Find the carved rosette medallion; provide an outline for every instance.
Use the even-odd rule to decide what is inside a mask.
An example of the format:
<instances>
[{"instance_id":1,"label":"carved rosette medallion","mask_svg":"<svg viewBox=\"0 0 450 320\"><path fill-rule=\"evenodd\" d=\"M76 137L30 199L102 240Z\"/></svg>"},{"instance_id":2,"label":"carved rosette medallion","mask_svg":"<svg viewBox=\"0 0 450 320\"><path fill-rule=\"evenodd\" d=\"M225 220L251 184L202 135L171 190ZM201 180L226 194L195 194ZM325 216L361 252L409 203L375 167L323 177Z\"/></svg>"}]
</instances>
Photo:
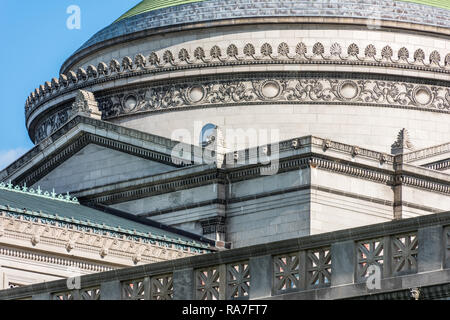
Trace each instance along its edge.
<instances>
[{"instance_id":1,"label":"carved rosette medallion","mask_svg":"<svg viewBox=\"0 0 450 320\"><path fill-rule=\"evenodd\" d=\"M261 84L260 89L261 95L265 98L269 100L273 100L278 98L282 92L282 89L278 81L268 80L266 81L265 81Z\"/></svg>"},{"instance_id":2,"label":"carved rosette medallion","mask_svg":"<svg viewBox=\"0 0 450 320\"><path fill-rule=\"evenodd\" d=\"M319 78L302 78L290 77L281 74L270 79L240 79L213 81L203 80L199 81L183 82L176 82L172 84L152 85L147 88L120 92L98 98L101 111L105 119L135 113L167 110L195 106L212 106L269 103L287 103L298 104L314 102L314 103L333 104L347 102L352 104L376 106L375 105L403 108L403 107L446 111L450 112L450 91L449 87L432 86L403 82L375 80L366 80Z\"/></svg>"},{"instance_id":3,"label":"carved rosette medallion","mask_svg":"<svg viewBox=\"0 0 450 320\"><path fill-rule=\"evenodd\" d=\"M359 94L359 89L357 84L353 81L349 80L346 80L339 83L337 93L338 91L339 96L344 100L352 100L356 98Z\"/></svg>"},{"instance_id":4,"label":"carved rosette medallion","mask_svg":"<svg viewBox=\"0 0 450 320\"><path fill-rule=\"evenodd\" d=\"M200 103L204 98L206 94L206 89L202 86L194 86L192 87L187 89L187 93L186 98L187 96L188 101L194 104Z\"/></svg>"},{"instance_id":5,"label":"carved rosette medallion","mask_svg":"<svg viewBox=\"0 0 450 320\"><path fill-rule=\"evenodd\" d=\"M122 101L122 105L125 112L133 112L138 105L139 100L138 95L136 95L132 93L131 93L124 96Z\"/></svg>"},{"instance_id":6,"label":"carved rosette medallion","mask_svg":"<svg viewBox=\"0 0 450 320\"><path fill-rule=\"evenodd\" d=\"M425 106L429 105L432 102L433 98L433 94L430 88L429 88L425 86L417 86L413 91L413 98L416 103L420 105Z\"/></svg>"}]
</instances>

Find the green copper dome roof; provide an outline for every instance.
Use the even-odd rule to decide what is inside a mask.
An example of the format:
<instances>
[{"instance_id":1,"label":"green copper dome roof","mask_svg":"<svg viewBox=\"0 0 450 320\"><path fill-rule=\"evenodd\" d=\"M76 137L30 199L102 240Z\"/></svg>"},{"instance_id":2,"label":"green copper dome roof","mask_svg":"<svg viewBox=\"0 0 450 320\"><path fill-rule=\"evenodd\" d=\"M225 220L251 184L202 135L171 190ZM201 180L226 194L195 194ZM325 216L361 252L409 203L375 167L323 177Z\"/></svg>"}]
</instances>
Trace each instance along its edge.
<instances>
[{"instance_id":1,"label":"green copper dome roof","mask_svg":"<svg viewBox=\"0 0 450 320\"><path fill-rule=\"evenodd\" d=\"M448 0L395 0L398 1L410 2L414 3L428 5L446 9L450 9L450 1Z\"/></svg>"},{"instance_id":2,"label":"green copper dome roof","mask_svg":"<svg viewBox=\"0 0 450 320\"><path fill-rule=\"evenodd\" d=\"M450 0L319 0L198 0L144 0L127 12L111 25L101 30L80 47L61 67L61 73L67 72L71 67L75 63L91 52L95 52L103 46L108 46L140 37L149 35L153 31L163 32L169 29L175 30L188 25L202 25L206 27L219 22L246 20L250 18L274 18L319 17L373 19L375 13L385 21L394 21L450 29Z\"/></svg>"},{"instance_id":3,"label":"green copper dome roof","mask_svg":"<svg viewBox=\"0 0 450 320\"><path fill-rule=\"evenodd\" d=\"M130 10L120 17L117 21L130 17L144 13L156 10L174 6L191 3L206 1L204 0L143 0L143 1Z\"/></svg>"},{"instance_id":4,"label":"green copper dome roof","mask_svg":"<svg viewBox=\"0 0 450 320\"><path fill-rule=\"evenodd\" d=\"M117 21L130 17L144 13L164 8L190 3L206 1L207 0L143 0L143 1L120 17ZM420 4L428 5L446 9L450 9L450 0L394 0L397 1L410 2Z\"/></svg>"}]
</instances>

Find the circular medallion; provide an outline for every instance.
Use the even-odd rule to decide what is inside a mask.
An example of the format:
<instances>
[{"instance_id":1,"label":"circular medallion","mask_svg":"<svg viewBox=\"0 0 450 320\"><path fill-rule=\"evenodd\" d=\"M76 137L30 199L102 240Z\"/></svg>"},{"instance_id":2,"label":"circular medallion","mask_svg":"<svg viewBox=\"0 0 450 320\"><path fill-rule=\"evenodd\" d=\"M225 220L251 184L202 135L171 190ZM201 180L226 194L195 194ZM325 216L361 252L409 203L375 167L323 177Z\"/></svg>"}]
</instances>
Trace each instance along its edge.
<instances>
[{"instance_id":1,"label":"circular medallion","mask_svg":"<svg viewBox=\"0 0 450 320\"><path fill-rule=\"evenodd\" d=\"M124 102L123 104L124 108L128 111L134 110L136 108L138 101L137 97L134 95L129 95L124 98Z\"/></svg>"},{"instance_id":2,"label":"circular medallion","mask_svg":"<svg viewBox=\"0 0 450 320\"><path fill-rule=\"evenodd\" d=\"M197 103L204 99L205 93L204 88L200 86L194 86L196 87L192 87L189 91L188 96L192 103Z\"/></svg>"},{"instance_id":3,"label":"circular medallion","mask_svg":"<svg viewBox=\"0 0 450 320\"><path fill-rule=\"evenodd\" d=\"M267 81L262 85L261 90L262 94L265 98L272 99L278 97L281 91L280 85L277 82L273 81Z\"/></svg>"},{"instance_id":4,"label":"circular medallion","mask_svg":"<svg viewBox=\"0 0 450 320\"><path fill-rule=\"evenodd\" d=\"M414 91L414 99L418 104L423 105L427 105L430 103L431 103L432 98L432 94L430 90L426 87L421 86L421 87L416 88Z\"/></svg>"},{"instance_id":5,"label":"circular medallion","mask_svg":"<svg viewBox=\"0 0 450 320\"><path fill-rule=\"evenodd\" d=\"M339 93L342 98L349 100L353 99L357 96L359 92L358 87L353 81L344 81L339 87Z\"/></svg>"}]
</instances>

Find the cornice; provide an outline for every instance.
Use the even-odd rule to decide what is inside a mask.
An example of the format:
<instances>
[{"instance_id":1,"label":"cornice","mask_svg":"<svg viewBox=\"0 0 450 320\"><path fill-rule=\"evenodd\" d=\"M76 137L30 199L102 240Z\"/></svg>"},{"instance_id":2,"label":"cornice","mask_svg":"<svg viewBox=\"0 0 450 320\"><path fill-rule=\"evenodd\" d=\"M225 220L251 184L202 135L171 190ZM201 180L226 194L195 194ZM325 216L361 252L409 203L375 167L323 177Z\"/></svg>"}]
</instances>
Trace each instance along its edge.
<instances>
[{"instance_id":1,"label":"cornice","mask_svg":"<svg viewBox=\"0 0 450 320\"><path fill-rule=\"evenodd\" d=\"M81 133L78 139L76 139L70 144L60 149L55 155L47 157L44 163L33 166L20 176L18 178L14 179L15 183L33 185L58 166L88 145L93 144L126 153L138 157L172 166L175 168L185 166L183 165L177 165L173 163L170 156L131 145L112 139L88 133Z\"/></svg>"},{"instance_id":2,"label":"cornice","mask_svg":"<svg viewBox=\"0 0 450 320\"><path fill-rule=\"evenodd\" d=\"M396 108L450 114L450 89L441 82L426 81L418 82L408 77L380 76L365 77L357 73L278 71L270 72L238 73L223 75L192 77L188 81L184 78L175 80L144 82L97 93L97 101L104 120L109 120L121 117L136 116L145 114L209 108L240 106L275 105L337 105L367 107ZM45 105L49 110L34 114L39 116L40 120L30 120L29 135L37 144L65 123L71 114L71 105L61 105L54 107ZM128 101L133 101L131 108ZM57 108L55 113L50 110Z\"/></svg>"},{"instance_id":3,"label":"cornice","mask_svg":"<svg viewBox=\"0 0 450 320\"><path fill-rule=\"evenodd\" d=\"M115 265L130 266L139 262L150 263L191 256L205 251L197 249L191 251L189 247L179 244L171 244L160 241L145 239L139 236L127 236L117 233L100 233L91 228L78 228L69 223L61 224L51 224L49 219L35 218L9 211L0 211L0 242L12 244L36 251L42 250L51 252L55 254L70 254L77 258L98 261L102 265Z\"/></svg>"},{"instance_id":4,"label":"cornice","mask_svg":"<svg viewBox=\"0 0 450 320\"><path fill-rule=\"evenodd\" d=\"M179 191L216 183L226 184L226 175L222 170L218 169L214 170L208 170L204 172L200 172L191 176L183 176L168 180L164 179L149 184L137 185L131 187L127 187L109 192L98 194L94 196L87 196L83 197L83 201L88 204L92 203L96 205L96 203L109 205L138 199L150 196L154 196L171 192Z\"/></svg>"},{"instance_id":5,"label":"cornice","mask_svg":"<svg viewBox=\"0 0 450 320\"><path fill-rule=\"evenodd\" d=\"M398 58L394 58L394 50L389 46L379 49L372 45L368 45L364 50L364 55L360 54L361 49L354 43L347 48L346 53L340 44L336 43L329 48L329 54L325 54L325 46L318 41L312 48L312 53L308 53L308 47L303 43L298 43L294 49L282 41L275 49L268 43L264 43L257 52L255 45L248 43L242 49L231 43L226 49L214 46L209 50L199 47L192 52L182 48L177 54L167 49L161 56L155 52L146 57L142 54L137 54L134 58L124 57L120 63L116 58L107 63L101 61L97 66L89 65L86 70L82 68L75 71L69 71L59 77L40 86L27 98L25 109L27 119L41 106L61 95L101 83L142 75L200 68L252 65L329 65L362 66L388 68L396 68L402 70L429 71L435 73L450 74L450 53L443 58L438 51L433 51L427 59L422 49L417 49L411 59L409 50L403 47L397 51Z\"/></svg>"},{"instance_id":6,"label":"cornice","mask_svg":"<svg viewBox=\"0 0 450 320\"><path fill-rule=\"evenodd\" d=\"M53 264L59 266L63 265L69 268L70 267L91 272L105 272L117 269L117 267L112 267L104 265L92 263L87 262L82 260L70 259L60 256L40 253L34 250L11 248L2 246L0 249L0 256L6 256L15 258L22 259L29 261L34 261L49 264Z\"/></svg>"},{"instance_id":7,"label":"cornice","mask_svg":"<svg viewBox=\"0 0 450 320\"><path fill-rule=\"evenodd\" d=\"M396 157L390 154L371 150L364 148L314 136L307 136L303 137L295 138L278 142L274 145L277 145L277 150L271 148L270 152L283 157L285 153L296 151L300 152L306 150L311 153L314 147L324 152L333 151L353 158L358 157L359 159L364 158L376 163L393 165ZM237 166L238 167L240 163L257 163L259 155L265 154L264 151L265 146L257 146L259 147L250 148L242 150L238 150L232 153L225 154L223 166L229 168ZM234 165L233 161L229 161L229 159L234 159L234 154L237 154L239 160ZM268 156L268 160L272 157Z\"/></svg>"},{"instance_id":8,"label":"cornice","mask_svg":"<svg viewBox=\"0 0 450 320\"><path fill-rule=\"evenodd\" d=\"M265 170L276 169L278 173L304 168L317 168L389 185L403 184L427 190L446 194L450 193L448 181L418 173L405 170L396 172L393 168L397 158L391 155L312 136L283 141L279 143L281 158L275 169L260 164L244 165L251 162L251 150L237 151L244 154L243 162L227 164L221 169L214 169L210 168L186 175L176 176L169 179L163 176L149 183L139 184L139 178L129 185L121 183L108 191L90 196L88 190L74 190L85 194L83 201L95 203L110 204L191 188L214 183L224 184L261 177ZM99 143L105 139L92 134L82 132L78 137L55 152L43 159L14 180L16 184L26 182L29 186L37 181L53 168L89 143ZM123 152L133 152L134 147L123 143ZM108 147L119 142L112 139L107 139L108 143L103 144ZM82 117L77 121L93 120ZM95 120L97 124L108 124L102 121ZM146 153L136 152L142 156ZM360 159L356 163L353 159ZM342 154L344 159L337 155ZM224 158L230 158L230 154Z\"/></svg>"},{"instance_id":9,"label":"cornice","mask_svg":"<svg viewBox=\"0 0 450 320\"><path fill-rule=\"evenodd\" d=\"M426 168L439 171L445 171L449 169L450 169L450 158L446 159L438 161L424 165Z\"/></svg>"},{"instance_id":10,"label":"cornice","mask_svg":"<svg viewBox=\"0 0 450 320\"><path fill-rule=\"evenodd\" d=\"M0 218L3 216L20 220L27 221L30 223L35 223L49 227L54 226L65 229L69 229L110 238L119 239L125 239L141 243L148 243L152 245L164 248L171 248L193 252L200 252L208 248L208 245L200 244L194 241L185 241L181 239L170 238L166 236L162 236L155 234L138 232L134 230L130 230L124 229L119 226L115 227L104 224L100 225L89 221L78 220L74 218L59 217L57 213L48 213L36 212L25 209L18 209L0 205Z\"/></svg>"},{"instance_id":11,"label":"cornice","mask_svg":"<svg viewBox=\"0 0 450 320\"><path fill-rule=\"evenodd\" d=\"M426 176L412 175L407 172L396 174L394 170L382 169L352 162L316 154L304 154L286 159L281 159L276 167L277 173L289 172L294 170L310 168L320 170L324 170L386 185L392 186L402 184L429 191L438 192L443 194L450 195L450 186L448 181L431 180ZM243 167L223 170L218 169L216 173L201 174L191 177L179 177L175 181L167 182L163 180L154 182L150 185L145 185L129 187L122 190L116 189L114 193L87 196L85 200L94 203L100 203L110 205L118 203L140 199L166 193L185 189L189 189L205 185L216 183L228 184L262 177L262 175L267 168L266 166L260 164Z\"/></svg>"},{"instance_id":12,"label":"cornice","mask_svg":"<svg viewBox=\"0 0 450 320\"><path fill-rule=\"evenodd\" d=\"M450 142L449 142L447 143L418 150L401 155L395 156L397 157L399 162L409 163L420 160L443 154L450 153Z\"/></svg>"},{"instance_id":13,"label":"cornice","mask_svg":"<svg viewBox=\"0 0 450 320\"><path fill-rule=\"evenodd\" d=\"M30 186L31 177L26 181L17 177L11 178L18 170L22 169L29 163L39 155L43 156L47 161L43 167L41 161L39 164L27 169L25 173L20 174L21 177L26 177L31 171L34 177L40 176L44 171L54 167L80 150L89 143L96 143L103 146L144 158L173 166L174 168L186 166L185 163L176 164L172 162L170 153L173 148L180 143L169 139L113 124L108 122L103 121L78 115L72 118L39 144L2 171L0 173L0 181L6 181L10 178L15 185L26 183ZM77 130L74 135L69 139L70 145L66 142L58 149L53 157L48 155L48 149L61 138L73 130ZM91 133L79 128L81 124L92 127L97 134ZM164 153L151 150L147 147L153 144L159 149L163 149ZM189 156L192 160L198 147L190 146L193 151ZM138 145L134 145L129 138L139 141ZM120 141L120 136L127 137L126 142ZM105 136L100 135L104 132Z\"/></svg>"}]
</instances>

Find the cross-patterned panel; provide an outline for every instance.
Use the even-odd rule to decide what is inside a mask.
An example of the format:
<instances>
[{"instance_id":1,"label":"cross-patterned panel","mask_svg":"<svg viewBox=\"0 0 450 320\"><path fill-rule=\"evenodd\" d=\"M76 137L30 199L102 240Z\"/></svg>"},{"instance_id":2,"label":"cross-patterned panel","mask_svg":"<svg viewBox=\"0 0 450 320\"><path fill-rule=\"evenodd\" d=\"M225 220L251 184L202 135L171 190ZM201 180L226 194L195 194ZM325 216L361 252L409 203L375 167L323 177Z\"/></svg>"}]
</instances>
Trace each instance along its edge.
<instances>
[{"instance_id":1,"label":"cross-patterned panel","mask_svg":"<svg viewBox=\"0 0 450 320\"><path fill-rule=\"evenodd\" d=\"M418 246L418 242L417 233L395 236L391 237L392 247L392 270L394 274L398 275L400 274L413 273L417 272L417 262Z\"/></svg>"},{"instance_id":2,"label":"cross-patterned panel","mask_svg":"<svg viewBox=\"0 0 450 320\"><path fill-rule=\"evenodd\" d=\"M365 281L370 275L368 271L370 266L376 266L380 268L382 273L385 256L384 258L384 239L371 239L373 240L368 240L357 243L357 277L358 281Z\"/></svg>"},{"instance_id":3,"label":"cross-patterned panel","mask_svg":"<svg viewBox=\"0 0 450 320\"><path fill-rule=\"evenodd\" d=\"M227 288L228 292L227 295L227 299L241 299L248 298L250 290L250 270L248 262L239 263L231 264L227 266Z\"/></svg>"},{"instance_id":4,"label":"cross-patterned panel","mask_svg":"<svg viewBox=\"0 0 450 320\"><path fill-rule=\"evenodd\" d=\"M206 268L208 269L197 270L196 275L196 291L198 300L219 300L220 284L220 276L219 267Z\"/></svg>"},{"instance_id":5,"label":"cross-patterned panel","mask_svg":"<svg viewBox=\"0 0 450 320\"><path fill-rule=\"evenodd\" d=\"M308 287L316 287L329 286L331 282L331 251L329 247L324 248L313 250L309 250L307 253L307 277L308 281L307 283Z\"/></svg>"},{"instance_id":6,"label":"cross-patterned panel","mask_svg":"<svg viewBox=\"0 0 450 320\"><path fill-rule=\"evenodd\" d=\"M65 293L61 293L53 294L53 300L75 300L73 292L63 292Z\"/></svg>"},{"instance_id":7,"label":"cross-patterned panel","mask_svg":"<svg viewBox=\"0 0 450 320\"><path fill-rule=\"evenodd\" d=\"M70 291L53 294L53 300L100 300L100 290L99 286L94 288L90 288Z\"/></svg>"},{"instance_id":8,"label":"cross-patterned panel","mask_svg":"<svg viewBox=\"0 0 450 320\"><path fill-rule=\"evenodd\" d=\"M154 277L151 280L151 299L154 300L173 300L173 277L171 273L170 275L166 275Z\"/></svg>"},{"instance_id":9,"label":"cross-patterned panel","mask_svg":"<svg viewBox=\"0 0 450 320\"><path fill-rule=\"evenodd\" d=\"M274 257L274 275L275 279L274 286L274 293L278 294L297 289L300 287L300 259L298 253L294 253L292 254L282 255Z\"/></svg>"},{"instance_id":10,"label":"cross-patterned panel","mask_svg":"<svg viewBox=\"0 0 450 320\"><path fill-rule=\"evenodd\" d=\"M83 300L100 300L100 288L98 287L96 288L84 289L80 290L80 299Z\"/></svg>"},{"instance_id":11,"label":"cross-patterned panel","mask_svg":"<svg viewBox=\"0 0 450 320\"><path fill-rule=\"evenodd\" d=\"M125 300L145 300L145 290L144 279L140 279L142 280L135 280L124 282L122 284L122 299Z\"/></svg>"}]
</instances>

